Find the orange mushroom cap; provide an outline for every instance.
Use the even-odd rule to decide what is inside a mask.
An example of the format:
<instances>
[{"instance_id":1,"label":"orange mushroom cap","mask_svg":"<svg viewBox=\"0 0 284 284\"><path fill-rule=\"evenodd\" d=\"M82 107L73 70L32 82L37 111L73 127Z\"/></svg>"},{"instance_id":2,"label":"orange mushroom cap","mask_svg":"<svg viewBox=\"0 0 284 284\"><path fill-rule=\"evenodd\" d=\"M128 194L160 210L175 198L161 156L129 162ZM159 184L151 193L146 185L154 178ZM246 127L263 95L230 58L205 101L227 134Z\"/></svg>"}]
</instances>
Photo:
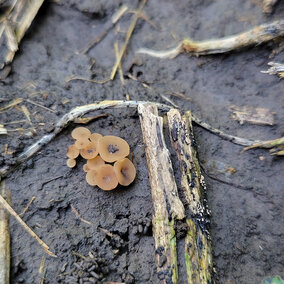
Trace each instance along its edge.
<instances>
[{"instance_id":1,"label":"orange mushroom cap","mask_svg":"<svg viewBox=\"0 0 284 284\"><path fill-rule=\"evenodd\" d=\"M97 145L99 139L103 137L101 134L97 133L92 133L90 137L89 138L91 141L92 142L96 144Z\"/></svg>"},{"instance_id":2,"label":"orange mushroom cap","mask_svg":"<svg viewBox=\"0 0 284 284\"><path fill-rule=\"evenodd\" d=\"M85 127L78 127L74 129L71 134L72 137L77 140L80 139L88 139L91 135L91 133L89 129Z\"/></svg>"},{"instance_id":3,"label":"orange mushroom cap","mask_svg":"<svg viewBox=\"0 0 284 284\"><path fill-rule=\"evenodd\" d=\"M86 180L88 184L93 186L97 185L97 177L98 175L97 170L91 170L87 172L86 176Z\"/></svg>"},{"instance_id":4,"label":"orange mushroom cap","mask_svg":"<svg viewBox=\"0 0 284 284\"><path fill-rule=\"evenodd\" d=\"M83 158L87 159L91 159L95 158L98 154L97 148L95 144L91 142L90 141L87 145L87 146L80 150L80 154Z\"/></svg>"},{"instance_id":5,"label":"orange mushroom cap","mask_svg":"<svg viewBox=\"0 0 284 284\"><path fill-rule=\"evenodd\" d=\"M68 159L67 161L67 165L70 169L71 168L75 167L76 163L76 160L72 159Z\"/></svg>"},{"instance_id":6,"label":"orange mushroom cap","mask_svg":"<svg viewBox=\"0 0 284 284\"><path fill-rule=\"evenodd\" d=\"M135 178L136 174L136 170L134 165L133 164L128 158L124 158L124 159L117 161L114 164L114 170L118 180L119 184L124 185L122 186L127 186L133 182Z\"/></svg>"},{"instance_id":7,"label":"orange mushroom cap","mask_svg":"<svg viewBox=\"0 0 284 284\"><path fill-rule=\"evenodd\" d=\"M87 164L84 164L83 168L84 172L89 172L91 170Z\"/></svg>"},{"instance_id":8,"label":"orange mushroom cap","mask_svg":"<svg viewBox=\"0 0 284 284\"><path fill-rule=\"evenodd\" d=\"M79 150L74 144L69 146L66 154L68 158L73 159L77 158L79 154Z\"/></svg>"},{"instance_id":9,"label":"orange mushroom cap","mask_svg":"<svg viewBox=\"0 0 284 284\"><path fill-rule=\"evenodd\" d=\"M118 183L118 180L114 171L114 167L108 164L106 164L95 170L97 172L96 179L97 185L103 190L111 190L117 187Z\"/></svg>"},{"instance_id":10,"label":"orange mushroom cap","mask_svg":"<svg viewBox=\"0 0 284 284\"><path fill-rule=\"evenodd\" d=\"M88 159L87 164L85 165L87 165L89 169L96 169L101 166L105 164L104 160L99 156L96 156L96 157L92 159Z\"/></svg>"},{"instance_id":11,"label":"orange mushroom cap","mask_svg":"<svg viewBox=\"0 0 284 284\"><path fill-rule=\"evenodd\" d=\"M88 139L89 138L83 138L76 140L75 144L74 144L77 149L83 149L87 147L90 142Z\"/></svg>"},{"instance_id":12,"label":"orange mushroom cap","mask_svg":"<svg viewBox=\"0 0 284 284\"><path fill-rule=\"evenodd\" d=\"M119 137L113 136L104 136L98 140L98 149L99 153L103 160L107 162L114 162L125 157L130 154L129 153L130 149L128 143L123 139Z\"/></svg>"}]
</instances>

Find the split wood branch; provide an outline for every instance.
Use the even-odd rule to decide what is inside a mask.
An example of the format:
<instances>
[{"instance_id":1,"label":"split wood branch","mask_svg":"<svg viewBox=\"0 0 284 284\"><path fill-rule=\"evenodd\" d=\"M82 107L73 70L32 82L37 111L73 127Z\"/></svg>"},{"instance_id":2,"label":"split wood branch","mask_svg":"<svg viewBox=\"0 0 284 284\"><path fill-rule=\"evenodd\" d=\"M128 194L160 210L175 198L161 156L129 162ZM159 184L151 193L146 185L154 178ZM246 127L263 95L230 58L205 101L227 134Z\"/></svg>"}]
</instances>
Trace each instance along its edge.
<instances>
[{"instance_id":1,"label":"split wood branch","mask_svg":"<svg viewBox=\"0 0 284 284\"><path fill-rule=\"evenodd\" d=\"M7 284L11 283L10 282L10 249L10 239L9 220L9 215L6 211L3 206L0 205L0 283ZM0 195L5 196L6 199L7 197L7 192L5 189L5 181L1 181L3 182L0 182Z\"/></svg>"},{"instance_id":2,"label":"split wood branch","mask_svg":"<svg viewBox=\"0 0 284 284\"><path fill-rule=\"evenodd\" d=\"M282 63L273 62L269 62L268 65L272 66L266 71L260 71L263 73L267 73L271 75L277 75L281 78L284 78L284 64Z\"/></svg>"},{"instance_id":3,"label":"split wood branch","mask_svg":"<svg viewBox=\"0 0 284 284\"><path fill-rule=\"evenodd\" d=\"M213 265L210 239L209 234L209 212L206 206L206 188L204 178L201 173L196 151L194 145L194 139L191 121L191 114L188 110L183 117L177 109L171 109L167 114L168 123L171 143L176 153L181 177L181 183L180 192L184 201L185 210L187 214L186 222L188 226L187 235L185 241L185 260L187 273L188 283L212 283Z\"/></svg>"},{"instance_id":4,"label":"split wood branch","mask_svg":"<svg viewBox=\"0 0 284 284\"><path fill-rule=\"evenodd\" d=\"M147 161L149 177L151 188L153 207L153 217L152 221L153 227L153 233L155 241L155 253L158 277L164 283L178 283L177 251L176 250L176 240L174 227L176 219L181 219L185 218L183 205L178 196L177 188L169 152L166 146L163 133L163 118L158 115L158 107L154 104L138 105L138 112L139 114Z\"/></svg>"},{"instance_id":5,"label":"split wood branch","mask_svg":"<svg viewBox=\"0 0 284 284\"><path fill-rule=\"evenodd\" d=\"M284 36L284 20L274 21L274 22L261 25L253 28L245 32L240 33L236 35L226 37L218 39L213 39L201 41L195 41L191 39L187 38L182 40L177 46L170 50L158 51L153 50L144 48L139 49L137 53L149 55L153 57L164 58L173 58L182 53L190 53L198 56L199 55L217 54L240 50L252 46L256 46L283 36Z\"/></svg>"},{"instance_id":6,"label":"split wood branch","mask_svg":"<svg viewBox=\"0 0 284 284\"><path fill-rule=\"evenodd\" d=\"M0 37L1 41L0 50L0 69L3 69L6 65L11 63L17 50L18 50L18 46L28 28L29 28L44 0L15 0L12 4L6 15L5 14L0 23Z\"/></svg>"}]
</instances>

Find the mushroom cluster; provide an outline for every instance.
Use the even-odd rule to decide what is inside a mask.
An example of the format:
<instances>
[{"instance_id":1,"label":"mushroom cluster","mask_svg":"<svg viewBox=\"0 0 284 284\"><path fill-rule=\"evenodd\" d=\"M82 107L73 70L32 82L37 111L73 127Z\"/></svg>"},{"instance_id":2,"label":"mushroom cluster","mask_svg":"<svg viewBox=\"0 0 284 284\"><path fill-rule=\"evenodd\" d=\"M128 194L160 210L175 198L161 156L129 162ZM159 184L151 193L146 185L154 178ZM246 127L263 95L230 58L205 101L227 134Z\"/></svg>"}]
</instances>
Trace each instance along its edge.
<instances>
[{"instance_id":1,"label":"mushroom cluster","mask_svg":"<svg viewBox=\"0 0 284 284\"><path fill-rule=\"evenodd\" d=\"M87 183L93 186L97 186L103 190L111 190L117 187L118 184L125 186L127 186L134 181L136 174L136 170L132 162L126 157L129 155L130 149L128 143L122 138L115 136L103 136L97 133L91 133L90 130L84 127L77 127L72 131L71 136L75 139L75 143L69 146L66 154L69 159L67 161L67 166L71 168L75 167L76 163L76 159L80 154L87 161L83 168L86 173L86 179Z\"/></svg>"}]
</instances>

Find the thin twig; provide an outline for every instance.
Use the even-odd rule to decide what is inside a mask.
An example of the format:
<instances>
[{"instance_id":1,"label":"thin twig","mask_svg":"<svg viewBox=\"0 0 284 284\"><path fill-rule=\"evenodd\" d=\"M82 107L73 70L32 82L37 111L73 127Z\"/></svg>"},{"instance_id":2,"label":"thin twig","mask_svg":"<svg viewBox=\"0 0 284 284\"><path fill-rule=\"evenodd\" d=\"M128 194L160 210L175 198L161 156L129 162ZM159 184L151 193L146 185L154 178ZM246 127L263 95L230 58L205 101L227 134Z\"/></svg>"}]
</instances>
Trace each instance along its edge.
<instances>
[{"instance_id":1,"label":"thin twig","mask_svg":"<svg viewBox=\"0 0 284 284\"><path fill-rule=\"evenodd\" d=\"M56 111L46 107L40 104L28 99L24 100L29 103L44 109L51 112L56 113Z\"/></svg>"},{"instance_id":2,"label":"thin twig","mask_svg":"<svg viewBox=\"0 0 284 284\"><path fill-rule=\"evenodd\" d=\"M76 76L71 75L72 76L68 76L70 77L66 78L65 82L67 83L71 81L78 80L90 82L100 84L105 84L105 83L110 81L112 79L108 78L106 79L99 81L101 80L90 79L82 77Z\"/></svg>"},{"instance_id":3,"label":"thin twig","mask_svg":"<svg viewBox=\"0 0 284 284\"><path fill-rule=\"evenodd\" d=\"M9 215L1 205L0 206L0 283L6 284L10 284L9 278L10 280L10 240L9 219ZM0 182L0 194L4 196L8 195L7 194L5 187L5 181L1 181L3 182Z\"/></svg>"},{"instance_id":4,"label":"thin twig","mask_svg":"<svg viewBox=\"0 0 284 284\"><path fill-rule=\"evenodd\" d=\"M53 257L57 257L55 254L50 251L48 246L32 231L29 227L20 217L13 209L5 199L0 194L0 202L5 209L13 216L16 218L16 219L33 238L37 241L47 254L48 254Z\"/></svg>"},{"instance_id":5,"label":"thin twig","mask_svg":"<svg viewBox=\"0 0 284 284\"><path fill-rule=\"evenodd\" d=\"M113 67L110 77L111 80L115 79L114 78L120 63L121 63L122 58L124 55L126 51L129 41L136 26L137 21L139 17L139 13L141 13L147 1L148 0L142 0L137 10L137 13L133 15L132 21L128 30L125 41L123 45L119 56L114 66Z\"/></svg>"},{"instance_id":6,"label":"thin twig","mask_svg":"<svg viewBox=\"0 0 284 284\"><path fill-rule=\"evenodd\" d=\"M28 203L27 206L23 209L22 213L19 214L19 216L23 216L26 212L32 203L35 199L35 197L34 195Z\"/></svg>"},{"instance_id":7,"label":"thin twig","mask_svg":"<svg viewBox=\"0 0 284 284\"><path fill-rule=\"evenodd\" d=\"M125 80L124 79L122 67L121 62L120 62L119 66L118 66L120 78L122 85L126 84L125 83ZM118 44L119 43L115 42L114 45L116 60L120 59L119 58L119 52L120 54L119 49Z\"/></svg>"},{"instance_id":8,"label":"thin twig","mask_svg":"<svg viewBox=\"0 0 284 284\"><path fill-rule=\"evenodd\" d=\"M106 23L104 28L102 32L93 40L83 49L80 52L80 53L85 54L92 48L98 44L107 34L114 26L125 13L128 9L129 8L125 5L122 5L120 9L112 16L111 21Z\"/></svg>"},{"instance_id":9,"label":"thin twig","mask_svg":"<svg viewBox=\"0 0 284 284\"><path fill-rule=\"evenodd\" d=\"M73 212L76 216L76 217L82 221L83 222L89 225L92 225L92 223L82 218L79 213L73 205L71 203L71 208Z\"/></svg>"},{"instance_id":10,"label":"thin twig","mask_svg":"<svg viewBox=\"0 0 284 284\"><path fill-rule=\"evenodd\" d=\"M243 146L250 146L254 144L260 142L257 140L251 140L244 138L242 138L228 134L227 134L222 131L211 126L207 123L198 118L194 115L192 113L192 122L193 120L196 124L212 133L219 136L225 140L229 141L235 144Z\"/></svg>"},{"instance_id":11,"label":"thin twig","mask_svg":"<svg viewBox=\"0 0 284 284\"><path fill-rule=\"evenodd\" d=\"M272 40L279 37L284 36L284 20L280 20L274 22L261 25L253 28L245 32L239 34L218 39L214 39L201 41L196 41L189 39L185 39L172 49L168 50L158 51L153 50L144 48L139 49L136 53L146 54L153 57L164 58L173 58L179 54L184 52L193 54L198 55L219 54L242 49L250 46L254 46L259 45Z\"/></svg>"},{"instance_id":12,"label":"thin twig","mask_svg":"<svg viewBox=\"0 0 284 284\"><path fill-rule=\"evenodd\" d=\"M243 151L246 151L255 148L265 148L267 149L279 146L284 145L284 137L282 137L280 138L274 140L262 141L257 142L252 145L248 145L250 146L244 148Z\"/></svg>"}]
</instances>

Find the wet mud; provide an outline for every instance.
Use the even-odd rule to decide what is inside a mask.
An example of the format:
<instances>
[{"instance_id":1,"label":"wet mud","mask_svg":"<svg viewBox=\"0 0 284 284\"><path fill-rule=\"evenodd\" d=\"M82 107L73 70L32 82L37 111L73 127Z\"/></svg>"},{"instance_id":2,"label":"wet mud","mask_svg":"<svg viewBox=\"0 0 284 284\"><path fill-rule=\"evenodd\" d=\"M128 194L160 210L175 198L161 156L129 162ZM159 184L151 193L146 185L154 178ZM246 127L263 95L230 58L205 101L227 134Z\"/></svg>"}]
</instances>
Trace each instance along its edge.
<instances>
[{"instance_id":1,"label":"wet mud","mask_svg":"<svg viewBox=\"0 0 284 284\"><path fill-rule=\"evenodd\" d=\"M32 126L28 123L6 125L9 130L19 127L36 129L36 133L15 131L1 137L1 166L12 164L20 153L43 135L52 131L57 120L74 107L100 100L124 99L153 101L167 103L159 94L168 97L183 110L190 110L209 124L230 134L251 139L265 140L278 138L284 134L283 79L259 72L266 69L269 61L284 62L279 40L231 54L197 57L184 54L172 60L162 60L134 53L140 47L163 49L175 46L180 38L189 37L198 40L231 35L269 21L284 18L284 5L280 2L272 15L263 15L261 1L256 0L148 1L144 10L153 23L139 19L123 61L125 85L122 85L118 75L115 80L104 84L75 80L67 82L71 75L98 80L108 78L115 60L113 44L116 39L121 47L130 23L132 14L125 15L100 43L86 54L78 53L103 30L105 24L123 2L134 10L138 5L138 1L45 1L23 41L12 65L12 71L8 78L0 82L1 107L16 98L22 98L31 115ZM85 175L82 169L84 161L79 159L76 167L70 170L66 165L66 151L72 140L70 133L76 125L72 124L24 165L16 170L7 178L6 185L12 192L12 207L20 214L31 199L36 197L22 218L46 243L58 257L50 258L12 217L10 222L12 247L11 283L39 283L43 277L45 283L102 283L109 281L128 283L159 283L155 268L155 251L151 225L152 208L150 187L143 143L138 114L134 109L95 112L110 114L90 123L89 129L105 135L116 135L126 139L129 143L137 175L133 184L108 192L89 186L85 181ZM284 277L283 258L284 244L283 213L283 179L284 159L270 156L266 150L253 150L240 154L242 148L218 137L194 125L195 138L200 160L207 185L208 206L211 211L211 233L216 283L260 283L265 277L277 275ZM258 107L264 107L276 113L274 126L241 125L231 118L230 105ZM26 119L19 106L0 113L1 123ZM184 238L182 224L180 224L178 247L181 252ZM179 283L186 283L186 274L181 267ZM171 96L172 93L182 93L192 101ZM145 88L140 81L148 83L155 91ZM49 108L44 109L27 101L27 99ZM43 271L38 271L44 259ZM182 268L183 259L178 257Z\"/></svg>"}]
</instances>

